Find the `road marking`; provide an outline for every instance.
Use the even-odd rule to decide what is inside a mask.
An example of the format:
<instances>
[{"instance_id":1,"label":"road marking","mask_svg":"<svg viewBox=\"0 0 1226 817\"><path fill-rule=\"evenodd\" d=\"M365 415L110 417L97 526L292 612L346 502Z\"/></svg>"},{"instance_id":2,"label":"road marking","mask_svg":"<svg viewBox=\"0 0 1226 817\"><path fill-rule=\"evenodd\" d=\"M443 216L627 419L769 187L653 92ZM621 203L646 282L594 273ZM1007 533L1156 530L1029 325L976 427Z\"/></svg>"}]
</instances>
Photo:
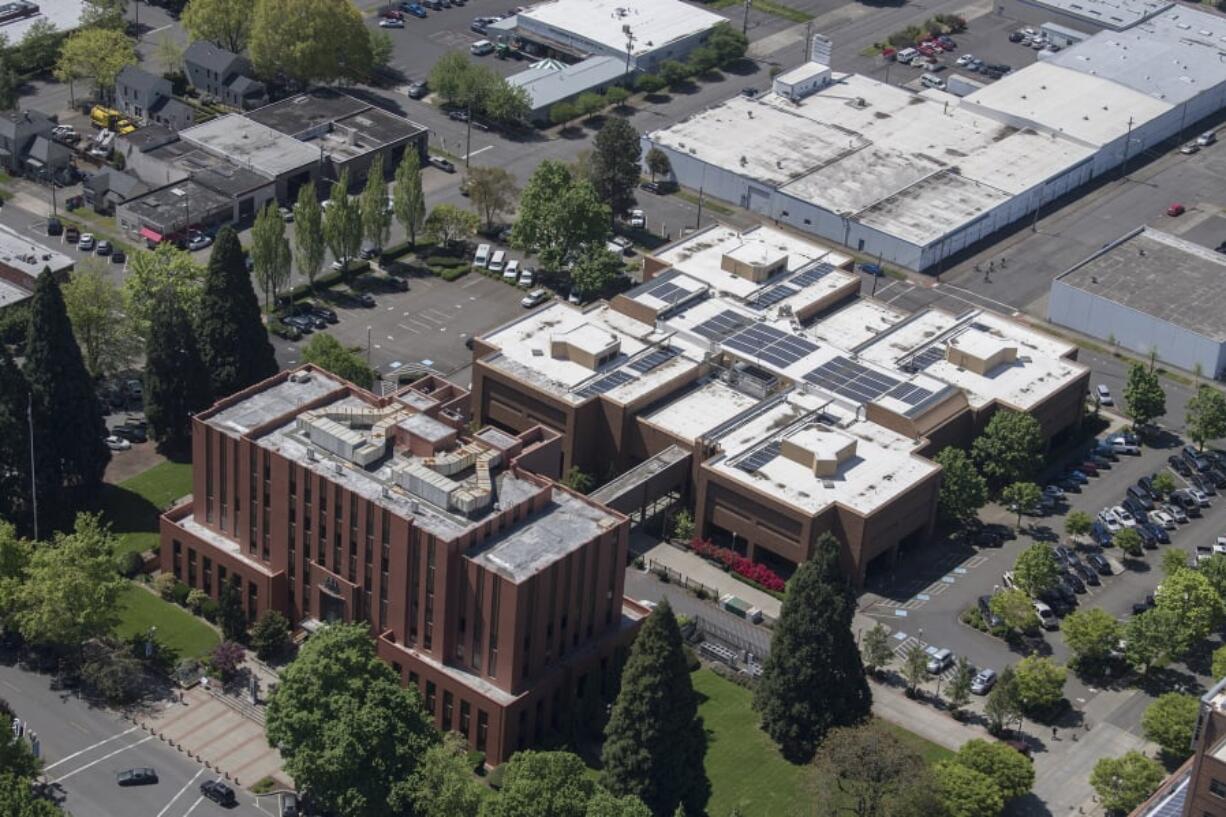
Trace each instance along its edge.
<instances>
[{"instance_id":1,"label":"road marking","mask_svg":"<svg viewBox=\"0 0 1226 817\"><path fill-rule=\"evenodd\" d=\"M955 577L951 576L944 576L941 581L947 584L952 584L956 581Z\"/></svg>"},{"instance_id":2,"label":"road marking","mask_svg":"<svg viewBox=\"0 0 1226 817\"><path fill-rule=\"evenodd\" d=\"M478 276L465 283L460 286L465 289L478 285L486 279L478 275Z\"/></svg>"},{"instance_id":3,"label":"road marking","mask_svg":"<svg viewBox=\"0 0 1226 817\"><path fill-rule=\"evenodd\" d=\"M466 156L461 158L469 159L484 152L493 148L493 145L489 145L478 149L470 153Z\"/></svg>"},{"instance_id":4,"label":"road marking","mask_svg":"<svg viewBox=\"0 0 1226 817\"><path fill-rule=\"evenodd\" d=\"M398 323L397 326L402 329L409 331L415 334L420 334L419 330L411 328L402 323Z\"/></svg>"},{"instance_id":5,"label":"road marking","mask_svg":"<svg viewBox=\"0 0 1226 817\"><path fill-rule=\"evenodd\" d=\"M927 601L931 599L930 595L926 594L916 594L915 598L922 601Z\"/></svg>"},{"instance_id":6,"label":"road marking","mask_svg":"<svg viewBox=\"0 0 1226 817\"><path fill-rule=\"evenodd\" d=\"M897 617L908 617L908 611L904 609L898 608L894 610L894 615Z\"/></svg>"},{"instance_id":7,"label":"road marking","mask_svg":"<svg viewBox=\"0 0 1226 817\"><path fill-rule=\"evenodd\" d=\"M4 684L10 688L16 691L21 692L21 688L17 686L6 680L0 682Z\"/></svg>"},{"instance_id":8,"label":"road marking","mask_svg":"<svg viewBox=\"0 0 1226 817\"><path fill-rule=\"evenodd\" d=\"M206 798L201 794L188 810L184 813L183 817L187 817L199 806L201 802Z\"/></svg>"},{"instance_id":9,"label":"road marking","mask_svg":"<svg viewBox=\"0 0 1226 817\"><path fill-rule=\"evenodd\" d=\"M108 759L127 750L135 747L153 739L154 735L149 735L131 744L127 745L107 754L102 757L76 769L62 776L51 781L53 783L59 783Z\"/></svg>"},{"instance_id":10,"label":"road marking","mask_svg":"<svg viewBox=\"0 0 1226 817\"><path fill-rule=\"evenodd\" d=\"M435 324L441 324L445 322L445 319L441 319L428 315L424 311L419 313L415 317L415 319L425 320Z\"/></svg>"},{"instance_id":11,"label":"road marking","mask_svg":"<svg viewBox=\"0 0 1226 817\"><path fill-rule=\"evenodd\" d=\"M1007 314L1018 314L1017 307L1012 305L955 285L948 283L941 283L938 287L951 289L993 304L1002 309L1006 310Z\"/></svg>"},{"instance_id":12,"label":"road marking","mask_svg":"<svg viewBox=\"0 0 1226 817\"><path fill-rule=\"evenodd\" d=\"M179 797L181 797L187 790L204 771L202 767L179 791L155 817L163 817Z\"/></svg>"},{"instance_id":13,"label":"road marking","mask_svg":"<svg viewBox=\"0 0 1226 817\"><path fill-rule=\"evenodd\" d=\"M48 765L44 767L44 771L48 771L83 754L115 740L121 737L139 729L139 726L134 726L124 731L82 749L54 763Z\"/></svg>"}]
</instances>

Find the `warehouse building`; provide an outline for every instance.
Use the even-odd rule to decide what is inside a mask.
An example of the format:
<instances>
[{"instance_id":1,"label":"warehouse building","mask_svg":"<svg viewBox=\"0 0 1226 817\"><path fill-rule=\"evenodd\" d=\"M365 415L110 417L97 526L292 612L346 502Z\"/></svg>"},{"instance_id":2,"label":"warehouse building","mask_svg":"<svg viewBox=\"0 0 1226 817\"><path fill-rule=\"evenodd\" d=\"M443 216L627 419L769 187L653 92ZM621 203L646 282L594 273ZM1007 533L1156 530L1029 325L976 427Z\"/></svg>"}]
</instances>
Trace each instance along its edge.
<instances>
[{"instance_id":1,"label":"warehouse building","mask_svg":"<svg viewBox=\"0 0 1226 817\"><path fill-rule=\"evenodd\" d=\"M544 125L550 124L550 109L556 104L572 100L586 92L601 92L625 77L624 63L614 57L597 56L569 65L550 59L539 61L526 70L507 77L508 84L524 89L528 95L530 110L528 118L533 124Z\"/></svg>"},{"instance_id":2,"label":"warehouse building","mask_svg":"<svg viewBox=\"0 0 1226 817\"><path fill-rule=\"evenodd\" d=\"M615 509L641 519L659 498L670 493L693 505L697 532L787 574L808 557L819 534L831 532L844 544L843 561L850 576L861 583L872 565L888 567L907 544L924 539L933 526L941 471L931 458L945 445L968 445L1000 408L1032 414L1050 441L1079 424L1090 373L1075 361L1078 348L993 313L973 309L957 316L934 308L911 315L864 297L850 256L766 225L744 232L717 225L693 234L645 259L645 284L584 310L556 301L475 340L472 409L479 420L516 434L541 425L560 435L558 471L577 468L609 483L593 494Z\"/></svg>"},{"instance_id":3,"label":"warehouse building","mask_svg":"<svg viewBox=\"0 0 1226 817\"><path fill-rule=\"evenodd\" d=\"M529 53L580 61L595 56L610 56L619 59L625 72L653 72L666 60L684 61L691 51L704 43L711 28L727 20L723 17L679 0L547 0L491 25L486 33L520 38Z\"/></svg>"},{"instance_id":4,"label":"warehouse building","mask_svg":"<svg viewBox=\"0 0 1226 817\"><path fill-rule=\"evenodd\" d=\"M1068 25L1078 31L1093 33L1103 30L1123 31L1171 8L1175 4L1170 0L997 0L998 11L1011 19L1038 25L1054 21Z\"/></svg>"},{"instance_id":5,"label":"warehouse building","mask_svg":"<svg viewBox=\"0 0 1226 817\"><path fill-rule=\"evenodd\" d=\"M1204 376L1217 378L1226 374L1226 293L1221 284L1226 278L1226 258L1201 246L1153 228L1145 227L1133 231L1054 279L1049 300L1049 319L1054 323L1102 340L1112 342L1145 357L1155 350L1160 361L1190 372L1198 367Z\"/></svg>"},{"instance_id":6,"label":"warehouse building","mask_svg":"<svg viewBox=\"0 0 1226 817\"><path fill-rule=\"evenodd\" d=\"M1220 39L1226 37L1226 19L1187 8L1172 8L1122 32L1104 32L961 98L934 89L916 93L857 75L832 73L825 84L798 96L790 85L752 99L736 97L673 126L644 136L644 149L655 146L666 152L679 183L866 254L912 269L929 269L1177 134L1226 105L1226 62L1217 58Z\"/></svg>"}]
</instances>

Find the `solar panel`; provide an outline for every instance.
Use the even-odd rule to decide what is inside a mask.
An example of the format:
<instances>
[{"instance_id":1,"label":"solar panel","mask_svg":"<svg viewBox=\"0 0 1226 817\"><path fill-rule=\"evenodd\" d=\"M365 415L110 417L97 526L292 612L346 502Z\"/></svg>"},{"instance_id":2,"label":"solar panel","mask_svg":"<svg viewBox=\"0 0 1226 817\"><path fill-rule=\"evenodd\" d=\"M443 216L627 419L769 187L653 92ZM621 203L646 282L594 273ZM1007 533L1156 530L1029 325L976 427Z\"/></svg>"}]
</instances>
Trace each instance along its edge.
<instances>
[{"instance_id":1,"label":"solar panel","mask_svg":"<svg viewBox=\"0 0 1226 817\"><path fill-rule=\"evenodd\" d=\"M797 293L799 290L788 283L783 283L766 290L759 294L753 303L754 308L765 309Z\"/></svg>"},{"instance_id":2,"label":"solar panel","mask_svg":"<svg viewBox=\"0 0 1226 817\"><path fill-rule=\"evenodd\" d=\"M737 463L736 467L748 473L754 473L778 456L780 451L780 443L776 441L770 443L754 452Z\"/></svg>"},{"instance_id":3,"label":"solar panel","mask_svg":"<svg viewBox=\"0 0 1226 817\"><path fill-rule=\"evenodd\" d=\"M621 370L617 370L594 382L584 387L575 393L582 398L586 398L602 394L616 387L637 379L636 377Z\"/></svg>"},{"instance_id":4,"label":"solar panel","mask_svg":"<svg viewBox=\"0 0 1226 817\"><path fill-rule=\"evenodd\" d=\"M936 362L945 358L945 352L943 348L939 346L931 346L912 358L906 366L907 370L912 371L920 371L925 370Z\"/></svg>"},{"instance_id":5,"label":"solar panel","mask_svg":"<svg viewBox=\"0 0 1226 817\"><path fill-rule=\"evenodd\" d=\"M720 340L733 334L752 322L750 318L731 310L725 310L695 326L692 331L710 340Z\"/></svg>"},{"instance_id":6,"label":"solar panel","mask_svg":"<svg viewBox=\"0 0 1226 817\"><path fill-rule=\"evenodd\" d=\"M725 340L723 346L757 357L764 348L784 337L785 333L773 327L765 325L754 325Z\"/></svg>"},{"instance_id":7,"label":"solar panel","mask_svg":"<svg viewBox=\"0 0 1226 817\"><path fill-rule=\"evenodd\" d=\"M668 347L655 349L647 355L629 364L629 368L633 369L641 374L644 374L663 364L663 363L679 354L678 350Z\"/></svg>"},{"instance_id":8,"label":"solar panel","mask_svg":"<svg viewBox=\"0 0 1226 817\"><path fill-rule=\"evenodd\" d=\"M643 293L645 295L650 295L655 298L671 305L676 303L687 295L687 291L668 281L665 281L650 289Z\"/></svg>"},{"instance_id":9,"label":"solar panel","mask_svg":"<svg viewBox=\"0 0 1226 817\"><path fill-rule=\"evenodd\" d=\"M933 392L927 389L907 383L902 383L889 392L888 396L894 397L909 405L913 406L918 405L933 395Z\"/></svg>"},{"instance_id":10,"label":"solar panel","mask_svg":"<svg viewBox=\"0 0 1226 817\"><path fill-rule=\"evenodd\" d=\"M985 332L992 332L991 328L987 325L980 322L973 322L970 324L971 328L979 330Z\"/></svg>"},{"instance_id":11,"label":"solar panel","mask_svg":"<svg viewBox=\"0 0 1226 817\"><path fill-rule=\"evenodd\" d=\"M870 402L900 385L900 381L888 375L868 368L842 356L837 356L803 376L804 380L836 394L861 403Z\"/></svg>"},{"instance_id":12,"label":"solar panel","mask_svg":"<svg viewBox=\"0 0 1226 817\"><path fill-rule=\"evenodd\" d=\"M806 287L812 284L834 271L834 266L826 262L822 262L809 269L804 270L789 280L789 283L801 288Z\"/></svg>"}]
</instances>

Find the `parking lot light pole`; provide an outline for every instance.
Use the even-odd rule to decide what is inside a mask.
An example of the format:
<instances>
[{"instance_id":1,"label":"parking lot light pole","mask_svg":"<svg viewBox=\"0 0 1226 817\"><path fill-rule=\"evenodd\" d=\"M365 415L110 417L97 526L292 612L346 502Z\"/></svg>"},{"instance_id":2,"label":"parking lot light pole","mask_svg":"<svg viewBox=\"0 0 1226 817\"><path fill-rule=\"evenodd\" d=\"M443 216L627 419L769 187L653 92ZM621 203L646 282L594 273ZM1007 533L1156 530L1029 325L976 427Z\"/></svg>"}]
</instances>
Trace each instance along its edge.
<instances>
[{"instance_id":1,"label":"parking lot light pole","mask_svg":"<svg viewBox=\"0 0 1226 817\"><path fill-rule=\"evenodd\" d=\"M368 368L370 366L371 358L371 337L372 327L368 325L367 330L367 339L366 360Z\"/></svg>"}]
</instances>

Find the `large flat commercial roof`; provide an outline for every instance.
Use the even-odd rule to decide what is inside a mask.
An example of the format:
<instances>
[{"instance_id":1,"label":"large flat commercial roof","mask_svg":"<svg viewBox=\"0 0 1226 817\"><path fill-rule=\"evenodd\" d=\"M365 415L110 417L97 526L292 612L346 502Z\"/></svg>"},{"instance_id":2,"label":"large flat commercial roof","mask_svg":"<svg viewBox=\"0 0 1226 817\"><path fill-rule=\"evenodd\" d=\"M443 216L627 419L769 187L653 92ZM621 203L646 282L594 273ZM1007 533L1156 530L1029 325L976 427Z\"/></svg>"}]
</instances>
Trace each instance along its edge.
<instances>
[{"instance_id":1,"label":"large flat commercial roof","mask_svg":"<svg viewBox=\"0 0 1226 817\"><path fill-rule=\"evenodd\" d=\"M727 20L721 16L679 0L548 0L518 13L519 25L538 23L563 31L623 54L626 50L627 34L623 31L628 26L633 44L630 54L637 56L650 53L669 44L706 30Z\"/></svg>"},{"instance_id":2,"label":"large flat commercial roof","mask_svg":"<svg viewBox=\"0 0 1226 817\"><path fill-rule=\"evenodd\" d=\"M73 268L74 260L65 254L36 242L6 226L0 224L0 263L27 275L34 280L45 269L49 269L54 274ZM5 302L0 298L0 306Z\"/></svg>"},{"instance_id":3,"label":"large flat commercial roof","mask_svg":"<svg viewBox=\"0 0 1226 817\"><path fill-rule=\"evenodd\" d=\"M230 114L179 132L180 138L186 142L199 146L225 157L236 164L275 178L311 165L319 160L318 150L246 116Z\"/></svg>"},{"instance_id":4,"label":"large flat commercial roof","mask_svg":"<svg viewBox=\"0 0 1226 817\"><path fill-rule=\"evenodd\" d=\"M681 439L692 443L704 435L757 405L760 400L718 380L710 380L698 388L658 409L645 417L644 422L661 429Z\"/></svg>"},{"instance_id":5,"label":"large flat commercial roof","mask_svg":"<svg viewBox=\"0 0 1226 817\"><path fill-rule=\"evenodd\" d=\"M1174 4L1168 0L1025 0L1040 7L1051 9L1112 30L1120 30L1128 28L1161 12Z\"/></svg>"},{"instance_id":6,"label":"large flat commercial roof","mask_svg":"<svg viewBox=\"0 0 1226 817\"><path fill-rule=\"evenodd\" d=\"M531 110L542 110L582 92L604 84L624 75L625 71L624 60L609 56L594 56L572 65L561 65L551 60L543 60L526 70L507 77L507 83L522 88L529 94Z\"/></svg>"},{"instance_id":7,"label":"large flat commercial roof","mask_svg":"<svg viewBox=\"0 0 1226 817\"><path fill-rule=\"evenodd\" d=\"M19 18L0 26L0 32L6 36L10 44L17 44L35 24L40 21L52 24L57 31L62 32L72 31L79 26L85 7L85 0L35 0L39 12L35 15Z\"/></svg>"},{"instance_id":8,"label":"large flat commercial roof","mask_svg":"<svg viewBox=\"0 0 1226 817\"><path fill-rule=\"evenodd\" d=\"M1095 36L1052 56L1047 62L1110 80L1171 105L1177 105L1226 81L1226 18L1190 7L1180 6L1123 31Z\"/></svg>"},{"instance_id":9,"label":"large flat commercial roof","mask_svg":"<svg viewBox=\"0 0 1226 817\"><path fill-rule=\"evenodd\" d=\"M1103 249L1058 277L1060 283L1146 314L1219 342L1226 341L1226 290L1226 259L1221 255L1191 242L1152 228L1146 227Z\"/></svg>"},{"instance_id":10,"label":"large flat commercial roof","mask_svg":"<svg viewBox=\"0 0 1226 817\"><path fill-rule=\"evenodd\" d=\"M343 161L412 137L426 131L425 127L332 88L316 88L307 92L272 103L247 113L245 118L297 141L318 157L320 149L335 158Z\"/></svg>"}]
</instances>

